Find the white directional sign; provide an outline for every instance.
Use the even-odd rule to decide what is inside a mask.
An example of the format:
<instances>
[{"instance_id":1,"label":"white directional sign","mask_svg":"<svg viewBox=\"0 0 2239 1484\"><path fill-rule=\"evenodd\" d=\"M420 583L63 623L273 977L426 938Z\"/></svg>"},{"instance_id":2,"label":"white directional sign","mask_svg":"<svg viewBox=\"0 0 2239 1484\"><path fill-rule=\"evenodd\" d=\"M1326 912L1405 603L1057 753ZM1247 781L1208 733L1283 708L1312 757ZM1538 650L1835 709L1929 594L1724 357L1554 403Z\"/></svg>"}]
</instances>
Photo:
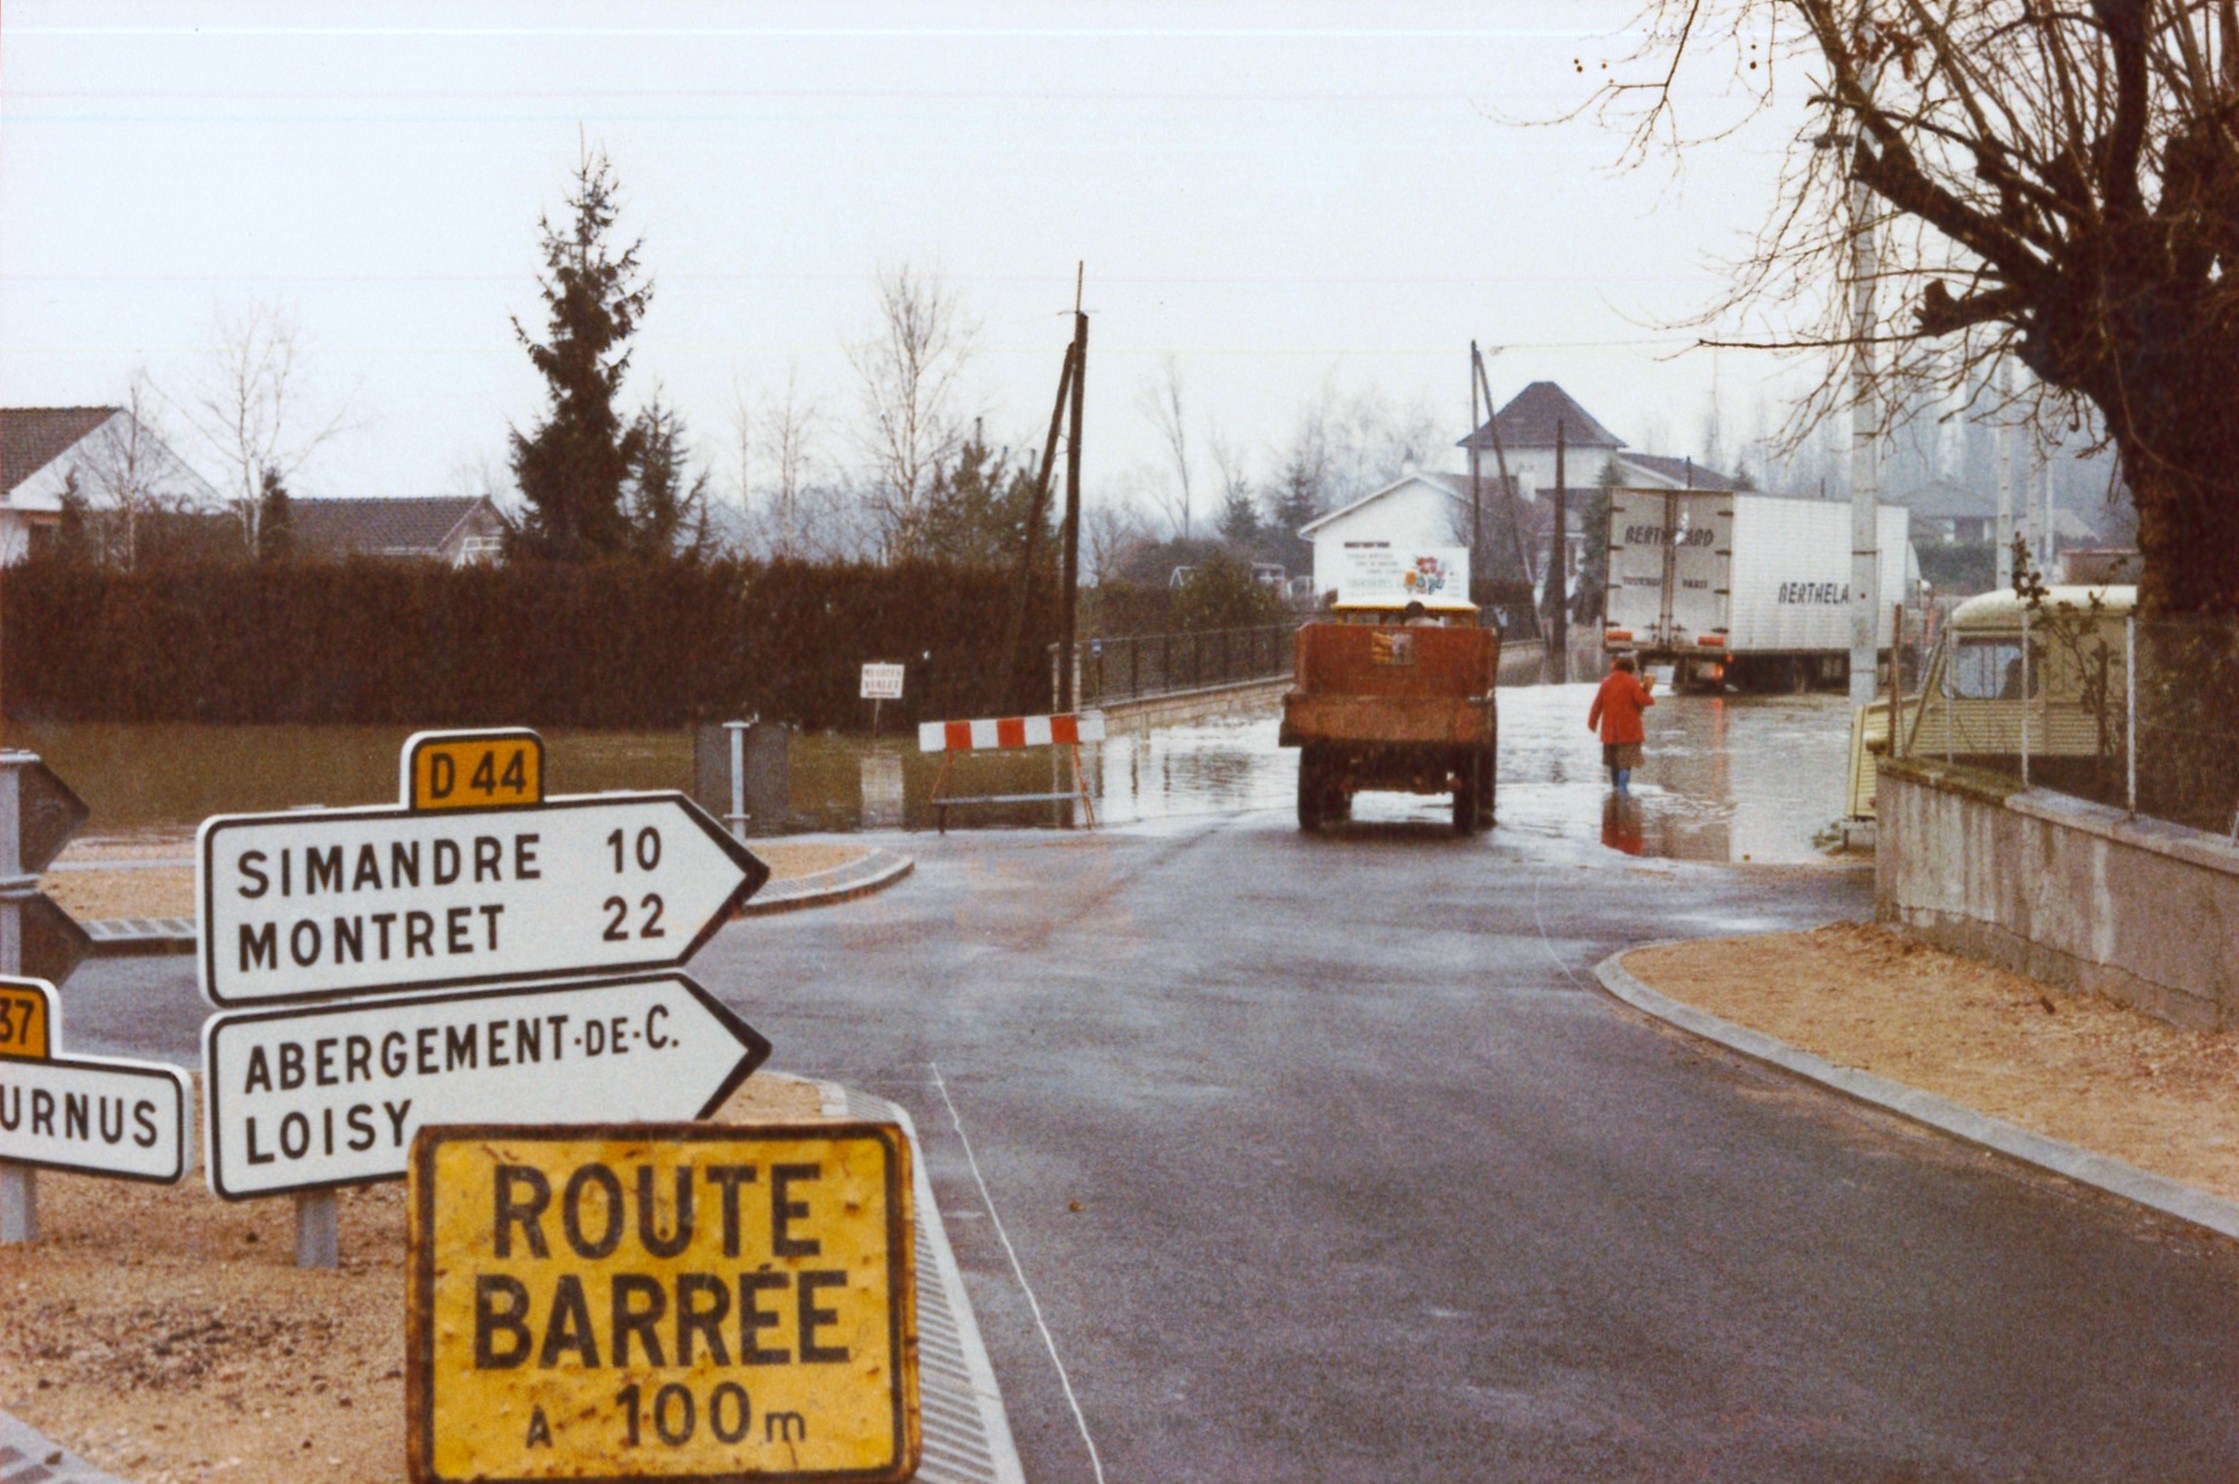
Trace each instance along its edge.
<instances>
[{"instance_id":1,"label":"white directional sign","mask_svg":"<svg viewBox=\"0 0 2239 1484\"><path fill-rule=\"evenodd\" d=\"M0 1058L0 1160L43 1168L170 1184L183 1178L193 1163L188 1076L177 1068L131 1060L53 1057L41 1060Z\"/></svg>"},{"instance_id":2,"label":"white directional sign","mask_svg":"<svg viewBox=\"0 0 2239 1484\"><path fill-rule=\"evenodd\" d=\"M769 1055L769 1043L690 979L672 973L583 984L459 992L337 1005L218 1014L204 1024L209 1188L230 1200L404 1177L414 1132L425 1124L656 1122L705 1118Z\"/></svg>"},{"instance_id":3,"label":"white directional sign","mask_svg":"<svg viewBox=\"0 0 2239 1484\"><path fill-rule=\"evenodd\" d=\"M768 877L768 869L682 793L642 793L556 798L528 807L429 811L380 807L210 818L199 832L200 976L204 995L217 1006L306 1001L544 978L669 968L683 964Z\"/></svg>"},{"instance_id":4,"label":"white directional sign","mask_svg":"<svg viewBox=\"0 0 2239 1484\"><path fill-rule=\"evenodd\" d=\"M872 662L861 665L861 699L883 700L888 699L900 700L903 696L905 667L901 664Z\"/></svg>"}]
</instances>

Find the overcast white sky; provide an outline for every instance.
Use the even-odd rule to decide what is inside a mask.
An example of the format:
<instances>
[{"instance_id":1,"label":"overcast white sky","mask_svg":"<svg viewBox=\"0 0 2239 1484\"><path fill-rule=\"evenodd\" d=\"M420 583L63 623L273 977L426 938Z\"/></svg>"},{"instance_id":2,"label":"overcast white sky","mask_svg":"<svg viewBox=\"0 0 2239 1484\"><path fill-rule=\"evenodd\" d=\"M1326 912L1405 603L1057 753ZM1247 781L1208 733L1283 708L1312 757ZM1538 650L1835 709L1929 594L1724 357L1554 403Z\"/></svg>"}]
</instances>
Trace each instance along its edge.
<instances>
[{"instance_id":1,"label":"overcast white sky","mask_svg":"<svg viewBox=\"0 0 2239 1484\"><path fill-rule=\"evenodd\" d=\"M1086 440L1091 491L1155 452L1133 394L1168 352L1179 356L1201 447L1210 420L1255 452L1277 445L1326 378L1450 406L1453 437L1466 432L1468 340L1503 347L1490 372L1502 400L1533 378L1557 379L1622 437L1700 456L1700 414L1716 377L1731 433L1744 430L1763 366L1734 354L1666 359L1687 337L1655 328L1716 291L1716 265L1762 217L1784 122L1772 119L1672 179L1664 169L1612 175L1618 140L1588 124L1527 130L1501 120L1555 114L1579 98L1601 59L1626 53L1630 0L1501 0L1472 4L514 4L102 3L8 0L0 20L0 399L13 406L113 402L136 366L172 386L191 378L218 306L276 300L293 311L327 395L348 393L362 425L297 480L304 495L444 492L462 460L502 458L505 425L535 416L541 387L511 335L509 313L540 329L536 218L560 204L581 131L612 154L657 292L625 393L637 399L660 381L726 479L733 395L781 384L790 363L844 415L854 394L840 344L867 331L874 269L902 258L946 273L984 329L972 386L996 439L1038 442L1066 336L1075 260L1085 260L1093 330Z\"/></svg>"}]
</instances>

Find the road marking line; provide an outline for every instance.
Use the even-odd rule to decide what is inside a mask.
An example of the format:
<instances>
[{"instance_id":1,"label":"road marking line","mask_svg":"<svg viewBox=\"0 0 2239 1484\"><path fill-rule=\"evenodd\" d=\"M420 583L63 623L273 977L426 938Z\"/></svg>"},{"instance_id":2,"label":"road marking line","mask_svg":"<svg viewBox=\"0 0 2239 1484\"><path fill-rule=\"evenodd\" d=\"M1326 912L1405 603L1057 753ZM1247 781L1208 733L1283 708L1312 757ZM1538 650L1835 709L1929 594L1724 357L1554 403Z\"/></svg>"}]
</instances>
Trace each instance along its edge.
<instances>
[{"instance_id":1,"label":"road marking line","mask_svg":"<svg viewBox=\"0 0 2239 1484\"><path fill-rule=\"evenodd\" d=\"M931 1064L934 1085L939 1091L964 1150L975 1181L1032 1312L1039 1331L1060 1378L1061 1385L1087 1449L1095 1479L1102 1484L1105 1479L1100 1457L1076 1394L1036 1296L1023 1271L1022 1263L997 1209L960 1116L936 1061Z\"/></svg>"}]
</instances>

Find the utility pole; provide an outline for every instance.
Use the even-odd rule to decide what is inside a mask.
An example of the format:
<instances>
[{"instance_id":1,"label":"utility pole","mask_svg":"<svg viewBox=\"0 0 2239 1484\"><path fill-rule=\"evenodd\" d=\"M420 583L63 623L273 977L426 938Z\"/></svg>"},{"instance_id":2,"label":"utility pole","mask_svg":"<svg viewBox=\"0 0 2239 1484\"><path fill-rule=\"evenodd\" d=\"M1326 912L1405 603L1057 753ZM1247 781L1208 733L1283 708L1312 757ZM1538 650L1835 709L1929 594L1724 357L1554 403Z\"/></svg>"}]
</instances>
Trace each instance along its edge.
<instances>
[{"instance_id":1,"label":"utility pole","mask_svg":"<svg viewBox=\"0 0 2239 1484\"><path fill-rule=\"evenodd\" d=\"M1024 541L1019 586L1007 647L1013 657L1014 674L1031 678L1037 675L1022 647L1027 641L1027 624L1031 609L1031 600L1039 575L1040 547L1057 449L1063 430L1074 369L1076 346L1069 342L1063 361L1061 375L1042 454Z\"/></svg>"},{"instance_id":2,"label":"utility pole","mask_svg":"<svg viewBox=\"0 0 2239 1484\"><path fill-rule=\"evenodd\" d=\"M1482 393L1487 415L1487 425L1491 431L1501 492L1506 497L1512 541L1528 585L1537 579L1515 513L1515 489L1511 482L1502 438L1497 423L1497 414L1482 356L1476 343L1472 340L1471 347L1473 374Z\"/></svg>"},{"instance_id":3,"label":"utility pole","mask_svg":"<svg viewBox=\"0 0 2239 1484\"><path fill-rule=\"evenodd\" d=\"M1565 683L1568 679L1567 648L1567 491L1565 465L1566 445L1566 424L1559 418L1556 425L1554 507L1552 549L1548 579L1548 663L1545 673L1551 683Z\"/></svg>"},{"instance_id":4,"label":"utility pole","mask_svg":"<svg viewBox=\"0 0 2239 1484\"><path fill-rule=\"evenodd\" d=\"M1073 347L1071 352L1070 421L1067 454L1067 500L1064 518L1061 631L1060 639L1061 711L1072 712L1077 704L1077 655L1078 560L1081 494L1081 447L1088 331L1088 319L1081 307L1085 262L1077 265Z\"/></svg>"},{"instance_id":5,"label":"utility pole","mask_svg":"<svg viewBox=\"0 0 2239 1484\"><path fill-rule=\"evenodd\" d=\"M1848 205L1852 252L1854 368L1851 471L1853 541L1850 602L1852 626L1849 696L1853 708L1869 704L1875 699L1878 619L1878 418L1875 404L1876 332L1875 281L1879 271L1870 195L1857 167L1858 154L1866 148L1863 121L1854 121ZM1875 70L1870 65L1863 81L1870 96Z\"/></svg>"},{"instance_id":6,"label":"utility pole","mask_svg":"<svg viewBox=\"0 0 2239 1484\"><path fill-rule=\"evenodd\" d=\"M2012 591L2014 580L2013 540L2015 535L2012 474L2012 431L2006 420L2012 401L2010 362L2001 357L1998 369L1998 397L2000 422L1996 430L1996 588L2001 591Z\"/></svg>"},{"instance_id":7,"label":"utility pole","mask_svg":"<svg viewBox=\"0 0 2239 1484\"><path fill-rule=\"evenodd\" d=\"M1479 383L1476 370L1478 353L1476 343L1471 341L1470 404L1470 426L1473 430L1469 444L1469 467L1472 513L1470 553L1472 580L1476 580L1483 563L1483 505L1481 492L1480 449L1476 431L1484 425L1480 415Z\"/></svg>"}]
</instances>

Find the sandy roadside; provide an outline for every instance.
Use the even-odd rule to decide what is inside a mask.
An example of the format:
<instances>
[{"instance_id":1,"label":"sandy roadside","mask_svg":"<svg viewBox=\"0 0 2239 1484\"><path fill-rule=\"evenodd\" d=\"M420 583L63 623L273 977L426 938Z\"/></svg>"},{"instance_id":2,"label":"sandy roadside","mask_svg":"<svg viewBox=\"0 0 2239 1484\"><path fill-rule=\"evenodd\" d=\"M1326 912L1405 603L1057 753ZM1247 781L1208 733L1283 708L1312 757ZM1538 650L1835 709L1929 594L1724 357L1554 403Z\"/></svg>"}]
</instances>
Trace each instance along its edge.
<instances>
[{"instance_id":1,"label":"sandy roadside","mask_svg":"<svg viewBox=\"0 0 2239 1484\"><path fill-rule=\"evenodd\" d=\"M51 871L41 878L41 889L79 921L128 918L195 917L194 872L190 866L151 865L147 862L179 859L193 855L191 839L175 845L113 844L106 850L97 841L82 850L75 846L63 853L58 862L92 868ZM771 867L773 881L791 880L855 862L870 854L868 847L848 843L757 841L749 847ZM105 862L132 863L108 870L97 868Z\"/></svg>"},{"instance_id":2,"label":"sandy roadside","mask_svg":"<svg viewBox=\"0 0 2239 1484\"><path fill-rule=\"evenodd\" d=\"M1873 924L1840 923L1809 932L1707 940L1632 951L1624 968L1661 993L1834 1062L1869 1072L2231 1199L2239 1199L2239 1033L2187 1031L2105 999L2073 994L1922 944Z\"/></svg>"},{"instance_id":3,"label":"sandy roadside","mask_svg":"<svg viewBox=\"0 0 2239 1484\"><path fill-rule=\"evenodd\" d=\"M166 1188L42 1172L39 1182L42 1241L30 1248L0 1248L0 1407L112 1473L140 1484L222 1481L226 1484L391 1484L404 1477L404 1185L392 1182L343 1193L340 1204L342 1267L330 1272L298 1270L292 1263L292 1205L285 1199L226 1204L195 1180ZM749 1080L717 1115L719 1122L796 1121L820 1116L813 1083L761 1074Z\"/></svg>"}]
</instances>

